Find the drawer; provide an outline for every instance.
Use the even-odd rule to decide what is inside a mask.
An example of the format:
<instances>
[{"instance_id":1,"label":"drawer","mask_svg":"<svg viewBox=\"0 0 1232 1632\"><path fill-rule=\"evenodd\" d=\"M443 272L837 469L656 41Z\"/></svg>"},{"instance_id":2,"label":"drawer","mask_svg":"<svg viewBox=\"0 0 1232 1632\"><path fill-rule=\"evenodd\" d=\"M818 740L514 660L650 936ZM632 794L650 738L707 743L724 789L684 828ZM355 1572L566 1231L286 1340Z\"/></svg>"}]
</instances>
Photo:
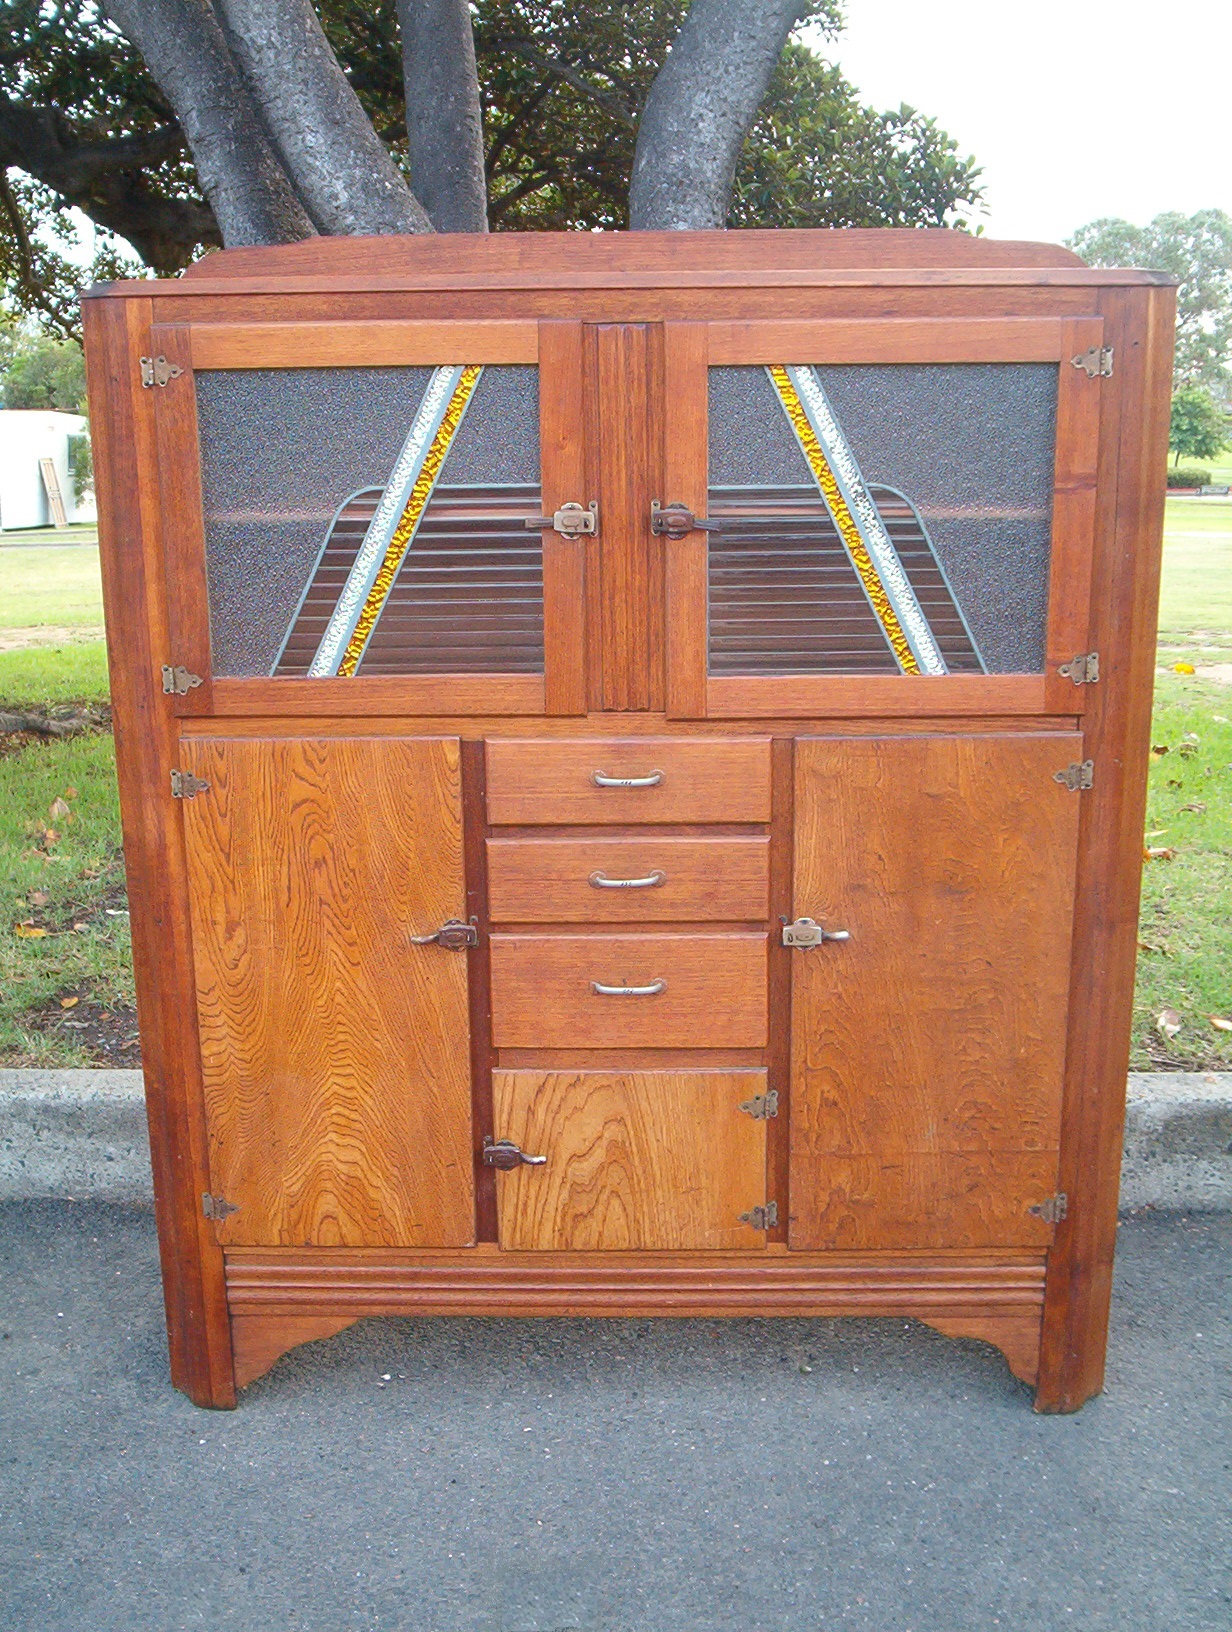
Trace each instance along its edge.
<instances>
[{"instance_id":1,"label":"drawer","mask_svg":"<svg viewBox=\"0 0 1232 1632\"><path fill-rule=\"evenodd\" d=\"M767 1042L767 936L761 933L693 934L494 934L491 938L492 1038L497 1048L758 1048ZM656 989L625 994L595 992L595 985Z\"/></svg>"},{"instance_id":2,"label":"drawer","mask_svg":"<svg viewBox=\"0 0 1232 1632\"><path fill-rule=\"evenodd\" d=\"M615 1072L588 1070L498 1070L493 1073L495 1134L546 1160L496 1173L500 1247L520 1251L764 1250L766 1237L741 1217L766 1202L766 1123L743 1108L767 1090L764 1070Z\"/></svg>"},{"instance_id":3,"label":"drawer","mask_svg":"<svg viewBox=\"0 0 1232 1632\"><path fill-rule=\"evenodd\" d=\"M488 740L487 745L487 801L489 821L494 824L691 823L761 823L770 821L770 739L644 739L545 740Z\"/></svg>"},{"instance_id":4,"label":"drawer","mask_svg":"<svg viewBox=\"0 0 1232 1632\"><path fill-rule=\"evenodd\" d=\"M675 920L764 920L768 914L769 840L764 836L682 838L649 836L632 838L494 838L487 841L490 916L498 922L659 922Z\"/></svg>"}]
</instances>

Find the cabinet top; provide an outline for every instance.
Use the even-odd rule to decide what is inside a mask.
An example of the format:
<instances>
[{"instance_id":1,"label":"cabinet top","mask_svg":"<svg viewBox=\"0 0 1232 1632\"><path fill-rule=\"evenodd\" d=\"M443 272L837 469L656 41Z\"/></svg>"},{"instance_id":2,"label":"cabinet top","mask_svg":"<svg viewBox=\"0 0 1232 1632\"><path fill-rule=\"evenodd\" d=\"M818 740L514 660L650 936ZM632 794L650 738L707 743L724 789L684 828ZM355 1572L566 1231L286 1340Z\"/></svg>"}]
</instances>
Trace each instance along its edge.
<instances>
[{"instance_id":1,"label":"cabinet top","mask_svg":"<svg viewBox=\"0 0 1232 1632\"><path fill-rule=\"evenodd\" d=\"M1170 274L1146 270L1088 268L1073 252L1053 244L993 240L948 229L783 229L694 232L515 233L370 237L317 237L286 246L235 249L209 254L176 279L95 284L85 298L323 291L556 288L620 288L917 284L1172 285Z\"/></svg>"}]
</instances>

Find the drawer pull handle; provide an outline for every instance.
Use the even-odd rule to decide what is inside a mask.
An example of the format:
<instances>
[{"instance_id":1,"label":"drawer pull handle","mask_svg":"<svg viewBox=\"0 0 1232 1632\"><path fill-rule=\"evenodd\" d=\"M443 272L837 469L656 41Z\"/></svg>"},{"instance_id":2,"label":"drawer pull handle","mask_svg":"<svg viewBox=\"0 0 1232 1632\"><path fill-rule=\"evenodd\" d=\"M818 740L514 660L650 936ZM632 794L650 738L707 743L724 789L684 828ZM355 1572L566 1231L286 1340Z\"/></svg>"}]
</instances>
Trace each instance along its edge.
<instances>
[{"instance_id":1,"label":"drawer pull handle","mask_svg":"<svg viewBox=\"0 0 1232 1632\"><path fill-rule=\"evenodd\" d=\"M592 980L592 991L598 995L646 996L657 995L666 990L666 981L660 978L644 986L606 985Z\"/></svg>"},{"instance_id":2,"label":"drawer pull handle","mask_svg":"<svg viewBox=\"0 0 1232 1632\"><path fill-rule=\"evenodd\" d=\"M643 788L656 786L663 782L664 776L662 770L655 770L644 776L636 777L611 777L600 771L594 771L592 779L595 785L602 787Z\"/></svg>"},{"instance_id":3,"label":"drawer pull handle","mask_svg":"<svg viewBox=\"0 0 1232 1632\"><path fill-rule=\"evenodd\" d=\"M589 882L593 887L605 889L644 888L658 887L665 883L666 874L656 868L648 876L637 878L610 878L604 875L602 871L596 870L589 875Z\"/></svg>"}]
</instances>

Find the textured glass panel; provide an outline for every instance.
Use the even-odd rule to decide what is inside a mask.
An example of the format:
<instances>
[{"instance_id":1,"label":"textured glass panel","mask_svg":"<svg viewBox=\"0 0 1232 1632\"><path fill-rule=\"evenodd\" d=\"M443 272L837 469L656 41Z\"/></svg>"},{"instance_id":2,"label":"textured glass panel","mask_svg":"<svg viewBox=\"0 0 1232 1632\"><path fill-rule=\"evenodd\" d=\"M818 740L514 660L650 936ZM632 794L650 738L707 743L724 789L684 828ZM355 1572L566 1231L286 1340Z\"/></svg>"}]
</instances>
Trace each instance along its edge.
<instances>
[{"instance_id":1,"label":"textured glass panel","mask_svg":"<svg viewBox=\"0 0 1232 1632\"><path fill-rule=\"evenodd\" d=\"M197 381L214 673L241 676L305 672L434 373L429 367L202 372ZM439 481L364 655L362 673L537 671L542 669L542 542L521 523L539 510L538 369L500 366L484 368L448 450Z\"/></svg>"},{"instance_id":2,"label":"textured glass panel","mask_svg":"<svg viewBox=\"0 0 1232 1632\"><path fill-rule=\"evenodd\" d=\"M1052 364L957 365L818 366L815 371L952 672L983 666L990 672L1040 672L1044 661L1058 369ZM852 573L809 466L765 368L735 367L710 371L710 454L711 510L736 503L774 513L769 493L754 504L756 489L791 490L795 522L785 531L761 526L761 542L748 542L743 559L727 549L727 534L711 535L711 667L714 672L898 671Z\"/></svg>"}]
</instances>

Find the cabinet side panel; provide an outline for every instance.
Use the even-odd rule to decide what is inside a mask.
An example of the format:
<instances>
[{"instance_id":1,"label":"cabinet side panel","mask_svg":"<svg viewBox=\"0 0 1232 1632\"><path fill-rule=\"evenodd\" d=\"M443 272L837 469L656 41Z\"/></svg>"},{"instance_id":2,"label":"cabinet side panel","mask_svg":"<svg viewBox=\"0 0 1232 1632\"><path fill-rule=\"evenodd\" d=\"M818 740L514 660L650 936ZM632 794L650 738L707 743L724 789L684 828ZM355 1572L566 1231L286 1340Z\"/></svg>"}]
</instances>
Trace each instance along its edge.
<instances>
[{"instance_id":1,"label":"cabinet side panel","mask_svg":"<svg viewBox=\"0 0 1232 1632\"><path fill-rule=\"evenodd\" d=\"M149 350L150 303L94 299L83 302L99 516L99 537L123 834L172 1381L199 1405L234 1406L235 1394L221 1250L201 1207L208 1176L198 1053L192 1014L193 973L184 845L179 809L170 796L170 773L175 764L176 723L156 679L168 657L152 392L139 384L138 357ZM183 377L165 389L189 384Z\"/></svg>"}]
</instances>

